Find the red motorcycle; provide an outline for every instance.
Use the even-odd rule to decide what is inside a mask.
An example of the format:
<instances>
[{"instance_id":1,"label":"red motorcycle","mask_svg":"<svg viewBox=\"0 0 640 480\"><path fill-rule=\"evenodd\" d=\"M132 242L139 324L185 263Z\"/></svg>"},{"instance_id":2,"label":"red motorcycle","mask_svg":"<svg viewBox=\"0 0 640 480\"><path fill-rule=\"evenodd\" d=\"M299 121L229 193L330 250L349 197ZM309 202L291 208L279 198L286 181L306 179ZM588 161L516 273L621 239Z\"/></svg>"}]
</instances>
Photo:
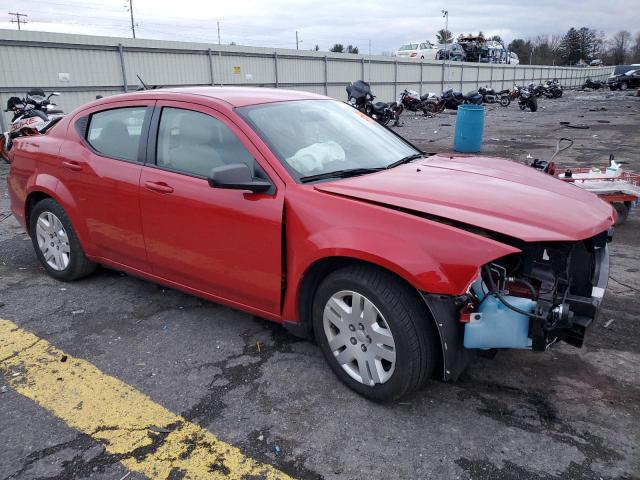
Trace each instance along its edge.
<instances>
[{"instance_id":1,"label":"red motorcycle","mask_svg":"<svg viewBox=\"0 0 640 480\"><path fill-rule=\"evenodd\" d=\"M432 91L421 96L418 92L411 90L405 89L400 95L398 102L404 109L415 112L422 111L424 115L432 116L432 115L441 111L439 107L439 98Z\"/></svg>"}]
</instances>

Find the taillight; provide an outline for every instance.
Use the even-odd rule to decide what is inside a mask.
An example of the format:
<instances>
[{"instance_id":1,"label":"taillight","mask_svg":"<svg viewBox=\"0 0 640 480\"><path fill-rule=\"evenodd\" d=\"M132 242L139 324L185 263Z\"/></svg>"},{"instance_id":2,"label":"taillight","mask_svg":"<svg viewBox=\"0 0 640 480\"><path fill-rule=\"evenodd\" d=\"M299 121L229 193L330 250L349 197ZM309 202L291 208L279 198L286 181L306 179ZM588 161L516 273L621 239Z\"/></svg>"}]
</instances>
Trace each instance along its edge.
<instances>
[{"instance_id":1,"label":"taillight","mask_svg":"<svg viewBox=\"0 0 640 480\"><path fill-rule=\"evenodd\" d=\"M411 52L410 57L416 57L417 55L417 53L412 53Z\"/></svg>"}]
</instances>

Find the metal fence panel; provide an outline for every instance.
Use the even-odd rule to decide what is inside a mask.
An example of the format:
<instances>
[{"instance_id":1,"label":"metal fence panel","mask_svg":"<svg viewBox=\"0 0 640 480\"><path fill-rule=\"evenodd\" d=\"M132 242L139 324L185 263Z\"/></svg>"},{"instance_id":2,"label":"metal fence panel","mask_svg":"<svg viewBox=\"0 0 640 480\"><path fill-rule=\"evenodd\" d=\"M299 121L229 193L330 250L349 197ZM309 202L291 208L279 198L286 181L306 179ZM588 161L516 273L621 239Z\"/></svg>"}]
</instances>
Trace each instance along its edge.
<instances>
[{"instance_id":1,"label":"metal fence panel","mask_svg":"<svg viewBox=\"0 0 640 480\"><path fill-rule=\"evenodd\" d=\"M184 53L160 53L129 51L125 48L123 54L126 68L128 85L139 85L138 74L147 85L175 85L206 84L210 83L210 73L208 63L208 56L201 52L188 54ZM172 68L167 68L168 64Z\"/></svg>"},{"instance_id":2,"label":"metal fence panel","mask_svg":"<svg viewBox=\"0 0 640 480\"><path fill-rule=\"evenodd\" d=\"M122 85L118 54L117 49L105 50L84 50L73 48L41 48L28 46L10 45L2 45L2 37L0 36L0 87L23 87L27 86L38 87L106 85Z\"/></svg>"},{"instance_id":3,"label":"metal fence panel","mask_svg":"<svg viewBox=\"0 0 640 480\"><path fill-rule=\"evenodd\" d=\"M363 79L370 82L375 95L382 101L394 101L404 88L439 94L445 88L467 91L486 85L500 89L554 78L558 78L565 88L573 88L582 84L587 77L604 81L614 67L582 68L502 65L397 59L386 57L251 47L64 34L26 31L0 30L0 102L4 108L10 95L23 96L28 88L38 86L50 91L57 90L64 94L58 101L67 112L99 95L110 95L129 90L138 84L137 73L147 84L172 85L247 85L298 89L326 95L346 101L345 86L352 81ZM9 116L0 117L2 129L6 127Z\"/></svg>"}]
</instances>

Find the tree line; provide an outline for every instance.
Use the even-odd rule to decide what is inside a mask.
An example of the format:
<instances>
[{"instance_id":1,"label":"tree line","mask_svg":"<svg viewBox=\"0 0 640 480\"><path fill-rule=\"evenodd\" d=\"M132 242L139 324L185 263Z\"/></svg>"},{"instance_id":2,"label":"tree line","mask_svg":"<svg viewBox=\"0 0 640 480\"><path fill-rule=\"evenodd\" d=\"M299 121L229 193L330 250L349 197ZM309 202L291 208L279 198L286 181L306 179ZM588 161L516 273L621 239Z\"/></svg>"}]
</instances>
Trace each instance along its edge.
<instances>
[{"instance_id":1,"label":"tree line","mask_svg":"<svg viewBox=\"0 0 640 480\"><path fill-rule=\"evenodd\" d=\"M640 62L640 32L636 33L634 38L627 30L620 31L607 40L603 32L585 27L577 28L572 27L563 35L540 35L526 39L515 39L508 45L508 49L516 53L520 59L520 63L529 63L537 65L574 65L581 62L586 63L599 59L605 64L611 65Z\"/></svg>"},{"instance_id":2,"label":"tree line","mask_svg":"<svg viewBox=\"0 0 640 480\"><path fill-rule=\"evenodd\" d=\"M525 39L520 38L515 39L505 47L517 54L522 64L547 65L574 65L581 62L588 63L597 59L608 65L613 65L631 63L640 63L640 31L633 35L625 30L621 30L610 38L606 38L603 32L586 27L577 28L572 27L563 35L553 35L543 34ZM452 32L441 28L436 34L436 40L438 44L451 43L455 41ZM336 43L330 50L331 52L359 54L358 47ZM496 35L486 38L504 44L500 36ZM313 50L319 50L318 44ZM481 31L477 36L483 36Z\"/></svg>"}]
</instances>

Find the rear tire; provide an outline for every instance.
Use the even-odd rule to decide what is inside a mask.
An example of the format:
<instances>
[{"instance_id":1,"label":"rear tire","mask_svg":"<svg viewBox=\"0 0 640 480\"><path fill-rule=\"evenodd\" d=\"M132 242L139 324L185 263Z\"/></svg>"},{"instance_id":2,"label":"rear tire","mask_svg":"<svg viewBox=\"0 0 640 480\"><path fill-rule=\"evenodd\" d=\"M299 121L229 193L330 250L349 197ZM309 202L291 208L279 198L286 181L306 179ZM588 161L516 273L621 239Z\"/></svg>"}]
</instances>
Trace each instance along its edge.
<instances>
[{"instance_id":1,"label":"rear tire","mask_svg":"<svg viewBox=\"0 0 640 480\"><path fill-rule=\"evenodd\" d=\"M69 219L63 208L52 198L48 198L36 203L31 212L29 222L29 229L36 255L48 274L55 279L63 281L72 281L88 275L96 269L97 265L86 257Z\"/></svg>"},{"instance_id":2,"label":"rear tire","mask_svg":"<svg viewBox=\"0 0 640 480\"><path fill-rule=\"evenodd\" d=\"M536 98L534 97L532 97L529 102L529 107L532 112L536 112L538 108L538 104Z\"/></svg>"},{"instance_id":3,"label":"rear tire","mask_svg":"<svg viewBox=\"0 0 640 480\"><path fill-rule=\"evenodd\" d=\"M423 113L426 115L433 115L439 112L439 105L435 102L431 101L426 101L423 108Z\"/></svg>"},{"instance_id":4,"label":"rear tire","mask_svg":"<svg viewBox=\"0 0 640 480\"><path fill-rule=\"evenodd\" d=\"M502 107L506 107L510 105L511 101L510 97L507 95L502 95L499 100L499 102Z\"/></svg>"},{"instance_id":5,"label":"rear tire","mask_svg":"<svg viewBox=\"0 0 640 480\"><path fill-rule=\"evenodd\" d=\"M422 387L431 376L438 359L438 337L434 325L414 291L397 277L391 273L376 267L364 265L347 267L334 271L323 280L315 295L312 312L315 337L330 367L340 380L353 390L371 400L379 402L394 401Z\"/></svg>"},{"instance_id":6,"label":"rear tire","mask_svg":"<svg viewBox=\"0 0 640 480\"><path fill-rule=\"evenodd\" d=\"M622 82L619 87L621 89L619 90L626 91L628 88L628 84L626 82Z\"/></svg>"}]
</instances>

